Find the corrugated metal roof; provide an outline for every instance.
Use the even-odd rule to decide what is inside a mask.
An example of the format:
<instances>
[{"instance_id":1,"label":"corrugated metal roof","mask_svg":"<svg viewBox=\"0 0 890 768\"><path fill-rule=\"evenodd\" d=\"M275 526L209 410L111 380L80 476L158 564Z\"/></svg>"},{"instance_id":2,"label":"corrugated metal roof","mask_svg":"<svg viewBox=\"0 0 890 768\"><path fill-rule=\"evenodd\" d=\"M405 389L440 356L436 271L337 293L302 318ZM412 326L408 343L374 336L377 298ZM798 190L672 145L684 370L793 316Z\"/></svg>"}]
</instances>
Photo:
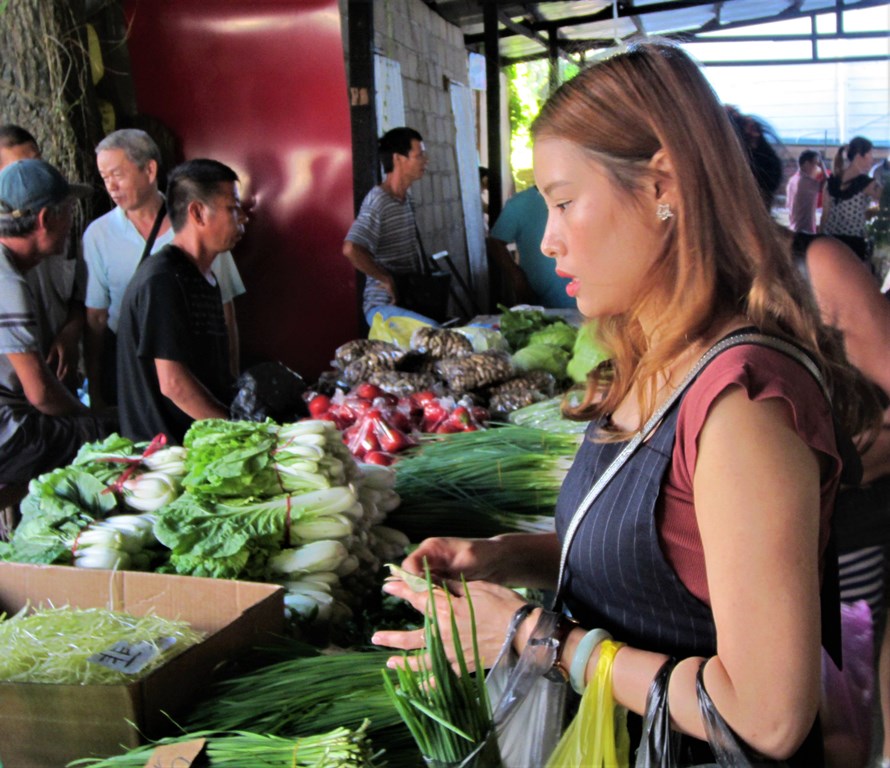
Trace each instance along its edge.
<instances>
[{"instance_id":1,"label":"corrugated metal roof","mask_svg":"<svg viewBox=\"0 0 890 768\"><path fill-rule=\"evenodd\" d=\"M484 53L486 11L497 23L498 47L502 63L548 57L549 48L557 49L560 55L578 58L636 36L656 36L678 38L689 42L713 39L708 33L724 32L754 25L770 24L778 20L804 19L808 22L807 31L796 35L813 41L812 52L806 60L820 61L816 42L834 37L847 38L888 36L888 29L849 31L839 20L829 32L815 22L817 14L838 15L845 11L886 6L890 18L890 4L885 0L723 0L717 3L701 0L548 0L518 2L514 0L424 0L429 6L447 20L461 28L469 49ZM875 60L875 54L854 55L846 55L845 60ZM773 33L776 40L781 40L781 34Z\"/></svg>"}]
</instances>

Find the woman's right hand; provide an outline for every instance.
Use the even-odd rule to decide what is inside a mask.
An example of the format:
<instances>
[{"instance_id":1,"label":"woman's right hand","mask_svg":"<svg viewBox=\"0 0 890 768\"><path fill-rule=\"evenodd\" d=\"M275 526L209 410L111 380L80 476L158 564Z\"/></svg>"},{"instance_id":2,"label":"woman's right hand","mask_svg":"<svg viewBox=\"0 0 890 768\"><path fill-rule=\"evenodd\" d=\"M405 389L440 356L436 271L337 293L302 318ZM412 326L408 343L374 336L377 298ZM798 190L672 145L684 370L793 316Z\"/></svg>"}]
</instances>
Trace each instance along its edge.
<instances>
[{"instance_id":1,"label":"woman's right hand","mask_svg":"<svg viewBox=\"0 0 890 768\"><path fill-rule=\"evenodd\" d=\"M489 538L466 539L453 537L439 537L426 539L401 564L405 570L418 575L424 575L424 558L428 564L432 576L439 579L459 580L462 574L467 581L486 581L505 586L515 587L520 586L547 589L554 588L558 570L560 549L556 534L511 533Z\"/></svg>"},{"instance_id":2,"label":"woman's right hand","mask_svg":"<svg viewBox=\"0 0 890 768\"><path fill-rule=\"evenodd\" d=\"M424 562L428 565L431 575L435 579L460 580L462 575L468 581L491 581L494 552L497 548L495 539L467 539L452 537L427 538L403 561L402 566L406 571L419 575L425 575Z\"/></svg>"}]
</instances>

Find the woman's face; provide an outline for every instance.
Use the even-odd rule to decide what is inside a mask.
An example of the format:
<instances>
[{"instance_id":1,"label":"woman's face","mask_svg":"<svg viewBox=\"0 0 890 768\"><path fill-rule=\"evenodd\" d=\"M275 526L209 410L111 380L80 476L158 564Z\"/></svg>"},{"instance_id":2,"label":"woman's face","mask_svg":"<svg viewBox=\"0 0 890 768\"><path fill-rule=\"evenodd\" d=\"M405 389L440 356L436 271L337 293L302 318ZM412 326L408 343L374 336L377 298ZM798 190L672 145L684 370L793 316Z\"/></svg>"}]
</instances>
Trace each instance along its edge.
<instances>
[{"instance_id":1,"label":"woman's face","mask_svg":"<svg viewBox=\"0 0 890 768\"><path fill-rule=\"evenodd\" d=\"M633 307L645 277L659 254L662 233L669 224L657 219L654 184L650 200L646 199L646 191L641 202L637 203L613 183L601 165L592 159L576 144L562 139L544 137L535 142L534 165L536 183L548 206L548 220L541 246L542 253L554 259L557 274L572 279L565 292L576 300L579 311L586 317L599 317L623 313Z\"/></svg>"},{"instance_id":2,"label":"woman's face","mask_svg":"<svg viewBox=\"0 0 890 768\"><path fill-rule=\"evenodd\" d=\"M873 150L870 150L864 154L856 156L853 161L853 164L860 173L867 173L871 168L873 164Z\"/></svg>"}]
</instances>

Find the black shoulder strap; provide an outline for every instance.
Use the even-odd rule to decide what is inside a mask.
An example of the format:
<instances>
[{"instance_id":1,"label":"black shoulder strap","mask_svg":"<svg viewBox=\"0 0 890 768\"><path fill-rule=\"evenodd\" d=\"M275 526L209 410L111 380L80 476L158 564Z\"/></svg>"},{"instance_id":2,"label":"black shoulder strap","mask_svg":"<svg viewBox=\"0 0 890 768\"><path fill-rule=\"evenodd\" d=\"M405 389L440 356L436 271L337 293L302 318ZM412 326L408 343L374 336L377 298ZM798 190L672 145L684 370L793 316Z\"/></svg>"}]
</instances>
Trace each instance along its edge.
<instances>
[{"instance_id":1,"label":"black shoulder strap","mask_svg":"<svg viewBox=\"0 0 890 768\"><path fill-rule=\"evenodd\" d=\"M139 261L140 265L150 254L157 237L161 224L167 212L166 205L166 200L162 202L146 242L141 256Z\"/></svg>"}]
</instances>

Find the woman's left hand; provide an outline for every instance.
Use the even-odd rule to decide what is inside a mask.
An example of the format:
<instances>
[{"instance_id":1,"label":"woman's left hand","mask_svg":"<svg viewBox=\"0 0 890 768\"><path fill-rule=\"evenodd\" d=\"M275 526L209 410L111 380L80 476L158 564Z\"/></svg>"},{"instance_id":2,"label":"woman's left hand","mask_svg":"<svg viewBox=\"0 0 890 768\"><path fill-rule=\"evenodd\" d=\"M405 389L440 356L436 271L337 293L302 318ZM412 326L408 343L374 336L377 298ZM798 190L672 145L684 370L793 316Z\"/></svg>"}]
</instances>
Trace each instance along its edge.
<instances>
[{"instance_id":1,"label":"woman's left hand","mask_svg":"<svg viewBox=\"0 0 890 768\"><path fill-rule=\"evenodd\" d=\"M493 664L503 644L510 621L516 610L526 602L517 592L489 582L473 581L466 585L471 597L476 625L476 634L481 663L487 668ZM461 582L450 581L434 588L435 607L443 643L449 660L457 672L449 604L443 589L449 590L461 644L468 666L473 672L472 634L468 599L464 596ZM424 648L427 640L422 629L406 631L377 631L372 638L373 644L410 651ZM429 596L428 591L415 592L401 579L393 579L385 583L383 589L387 593L407 601L424 616ZM405 664L406 660L400 655L391 657L386 664L391 668ZM416 660L409 658L406 662L416 667Z\"/></svg>"}]
</instances>

